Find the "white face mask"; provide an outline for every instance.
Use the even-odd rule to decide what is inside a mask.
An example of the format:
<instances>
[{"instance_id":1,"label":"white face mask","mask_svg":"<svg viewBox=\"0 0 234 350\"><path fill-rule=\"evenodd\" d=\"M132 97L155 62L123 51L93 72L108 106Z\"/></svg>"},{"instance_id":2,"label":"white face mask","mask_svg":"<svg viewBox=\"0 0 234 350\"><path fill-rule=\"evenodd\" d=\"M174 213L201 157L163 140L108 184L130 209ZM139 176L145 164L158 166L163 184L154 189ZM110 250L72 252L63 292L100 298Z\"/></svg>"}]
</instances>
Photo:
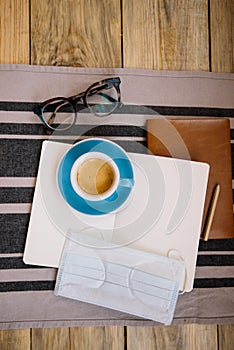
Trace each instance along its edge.
<instances>
[{"instance_id":1,"label":"white face mask","mask_svg":"<svg viewBox=\"0 0 234 350\"><path fill-rule=\"evenodd\" d=\"M184 276L185 267L183 262L177 260L124 247L117 247L109 243L105 242L105 248L102 247L103 242L87 236L79 234L73 234L66 242L61 260L56 282L55 294L66 297L110 308L142 317L163 323L167 325L171 324L179 292L179 287Z\"/></svg>"}]
</instances>

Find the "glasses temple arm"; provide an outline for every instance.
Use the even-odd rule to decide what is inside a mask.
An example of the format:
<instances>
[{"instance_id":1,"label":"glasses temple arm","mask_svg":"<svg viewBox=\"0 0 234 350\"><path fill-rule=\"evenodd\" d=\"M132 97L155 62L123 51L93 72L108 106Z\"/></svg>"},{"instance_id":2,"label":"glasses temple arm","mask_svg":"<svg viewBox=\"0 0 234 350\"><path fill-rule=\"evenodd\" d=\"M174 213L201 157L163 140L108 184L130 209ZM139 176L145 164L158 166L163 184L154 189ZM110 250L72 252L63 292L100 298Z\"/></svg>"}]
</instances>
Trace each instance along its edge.
<instances>
[{"instance_id":1,"label":"glasses temple arm","mask_svg":"<svg viewBox=\"0 0 234 350\"><path fill-rule=\"evenodd\" d=\"M116 102L118 101L114 98L104 93L100 93L98 94L104 97L111 102Z\"/></svg>"}]
</instances>

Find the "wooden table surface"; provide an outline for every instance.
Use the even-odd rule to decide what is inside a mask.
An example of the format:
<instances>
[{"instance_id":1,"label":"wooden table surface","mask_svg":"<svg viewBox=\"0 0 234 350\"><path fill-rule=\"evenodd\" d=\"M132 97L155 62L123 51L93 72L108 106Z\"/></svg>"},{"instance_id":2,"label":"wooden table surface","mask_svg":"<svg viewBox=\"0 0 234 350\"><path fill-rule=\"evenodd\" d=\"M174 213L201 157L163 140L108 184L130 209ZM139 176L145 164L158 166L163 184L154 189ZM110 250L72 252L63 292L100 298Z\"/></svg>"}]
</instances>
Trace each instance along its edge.
<instances>
[{"instance_id":1,"label":"wooden table surface","mask_svg":"<svg viewBox=\"0 0 234 350\"><path fill-rule=\"evenodd\" d=\"M0 63L70 66L85 67L116 67L179 70L199 70L217 72L234 72L234 0L37 0L1 0L0 13ZM232 350L234 342L234 325L181 325L166 327L97 327L46 329L27 329L7 331L0 331L0 350L55 349L151 349L181 349Z\"/></svg>"}]
</instances>

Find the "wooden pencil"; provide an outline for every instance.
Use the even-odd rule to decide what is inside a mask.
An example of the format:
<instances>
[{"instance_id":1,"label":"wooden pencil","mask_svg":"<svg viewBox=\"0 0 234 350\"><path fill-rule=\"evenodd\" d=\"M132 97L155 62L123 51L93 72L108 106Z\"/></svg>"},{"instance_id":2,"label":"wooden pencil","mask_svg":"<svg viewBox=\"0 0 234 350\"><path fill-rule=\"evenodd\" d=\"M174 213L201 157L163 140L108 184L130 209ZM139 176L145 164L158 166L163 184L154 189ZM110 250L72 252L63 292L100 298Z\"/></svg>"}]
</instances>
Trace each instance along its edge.
<instances>
[{"instance_id":1,"label":"wooden pencil","mask_svg":"<svg viewBox=\"0 0 234 350\"><path fill-rule=\"evenodd\" d=\"M202 237L203 240L206 241L208 240L209 235L213 220L217 204L219 196L220 190L220 186L221 185L217 184L214 189L210 204L209 209L207 215L206 222L204 230Z\"/></svg>"}]
</instances>

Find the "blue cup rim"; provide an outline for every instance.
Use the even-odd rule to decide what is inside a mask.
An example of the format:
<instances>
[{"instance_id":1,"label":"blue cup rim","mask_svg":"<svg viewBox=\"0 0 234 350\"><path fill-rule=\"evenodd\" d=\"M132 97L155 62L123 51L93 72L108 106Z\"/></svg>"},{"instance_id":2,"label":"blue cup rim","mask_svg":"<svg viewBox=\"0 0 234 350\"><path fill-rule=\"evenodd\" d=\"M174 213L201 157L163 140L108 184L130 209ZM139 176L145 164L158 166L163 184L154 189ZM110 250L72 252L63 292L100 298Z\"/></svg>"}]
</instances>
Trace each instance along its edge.
<instances>
[{"instance_id":1,"label":"blue cup rim","mask_svg":"<svg viewBox=\"0 0 234 350\"><path fill-rule=\"evenodd\" d=\"M57 184L60 192L67 203L74 209L84 214L93 215L104 215L115 211L121 207L125 203L129 196L134 185L134 174L131 162L125 150L122 149L119 145L112 141L100 138L90 138L79 142L67 151L59 163L57 173ZM100 152L105 154L113 160L119 169L120 178L120 182L114 193L107 198L102 200L94 201L88 200L81 197L78 194L74 189L71 182L70 175L71 170L74 163L78 157L88 152Z\"/></svg>"}]
</instances>

